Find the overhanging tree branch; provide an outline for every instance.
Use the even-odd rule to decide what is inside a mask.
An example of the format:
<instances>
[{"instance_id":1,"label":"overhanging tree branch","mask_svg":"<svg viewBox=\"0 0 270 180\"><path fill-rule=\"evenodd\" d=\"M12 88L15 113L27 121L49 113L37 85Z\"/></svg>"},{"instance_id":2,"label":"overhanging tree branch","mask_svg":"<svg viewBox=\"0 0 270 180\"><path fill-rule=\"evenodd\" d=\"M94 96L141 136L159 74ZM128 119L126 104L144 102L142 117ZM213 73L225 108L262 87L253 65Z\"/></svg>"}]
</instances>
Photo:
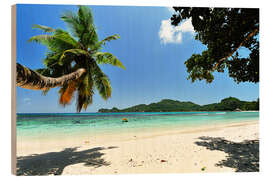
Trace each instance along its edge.
<instances>
[{"instance_id":1,"label":"overhanging tree branch","mask_svg":"<svg viewBox=\"0 0 270 180\"><path fill-rule=\"evenodd\" d=\"M233 49L233 51L226 56L219 60L212 69L212 71L216 70L219 65L220 64L224 61L228 59L230 57L242 46L243 46L243 45L246 41L252 37L258 32L259 32L259 30L257 27L256 29L247 35L247 37L245 37L243 41L238 45L240 46L237 46L237 47Z\"/></svg>"}]
</instances>

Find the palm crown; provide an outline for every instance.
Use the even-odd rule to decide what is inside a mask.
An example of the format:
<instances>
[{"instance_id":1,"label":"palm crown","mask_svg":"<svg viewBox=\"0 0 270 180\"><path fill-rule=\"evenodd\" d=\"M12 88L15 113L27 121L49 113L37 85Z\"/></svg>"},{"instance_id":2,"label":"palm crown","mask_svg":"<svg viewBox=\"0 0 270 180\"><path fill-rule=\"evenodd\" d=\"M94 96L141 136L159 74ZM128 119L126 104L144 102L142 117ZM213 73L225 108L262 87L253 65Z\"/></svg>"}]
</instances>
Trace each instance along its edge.
<instances>
[{"instance_id":1,"label":"palm crown","mask_svg":"<svg viewBox=\"0 0 270 180\"><path fill-rule=\"evenodd\" d=\"M79 79L66 83L60 87L59 94L60 94L59 103L63 105L69 104L74 95L77 91L77 112L80 112L82 108L86 109L88 105L92 103L92 98L94 93L94 89L96 89L104 100L107 100L111 96L112 88L108 76L100 69L99 64L110 64L125 69L124 65L113 55L108 52L102 52L100 51L107 41L115 40L121 37L114 35L108 37L101 41L98 40L98 36L95 28L92 14L90 9L85 6L80 6L77 14L70 11L64 13L61 18L68 26L72 34L62 29L55 29L41 25L34 25L34 27L42 30L47 33L45 34L34 36L28 41L40 42L48 47L48 51L44 60L45 68L36 70L43 75L51 77L58 77L75 71L83 67L86 71ZM49 90L48 88L45 92Z\"/></svg>"}]
</instances>

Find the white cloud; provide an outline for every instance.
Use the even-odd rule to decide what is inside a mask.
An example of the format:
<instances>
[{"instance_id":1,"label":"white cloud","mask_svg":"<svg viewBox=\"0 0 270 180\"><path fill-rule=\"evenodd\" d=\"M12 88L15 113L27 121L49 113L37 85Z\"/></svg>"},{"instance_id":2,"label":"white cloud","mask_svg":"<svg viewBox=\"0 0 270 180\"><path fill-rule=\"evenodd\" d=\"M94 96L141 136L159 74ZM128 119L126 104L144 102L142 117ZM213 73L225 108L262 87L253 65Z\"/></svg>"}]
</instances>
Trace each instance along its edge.
<instances>
[{"instance_id":1,"label":"white cloud","mask_svg":"<svg viewBox=\"0 0 270 180\"><path fill-rule=\"evenodd\" d=\"M165 44L170 43L182 43L182 38L184 34L184 33L189 33L189 35L194 35L194 30L191 21L191 19L189 19L183 22L178 26L175 26L171 25L171 23L170 19L166 20L161 21L161 25L160 28L159 35L161 42Z\"/></svg>"}]
</instances>

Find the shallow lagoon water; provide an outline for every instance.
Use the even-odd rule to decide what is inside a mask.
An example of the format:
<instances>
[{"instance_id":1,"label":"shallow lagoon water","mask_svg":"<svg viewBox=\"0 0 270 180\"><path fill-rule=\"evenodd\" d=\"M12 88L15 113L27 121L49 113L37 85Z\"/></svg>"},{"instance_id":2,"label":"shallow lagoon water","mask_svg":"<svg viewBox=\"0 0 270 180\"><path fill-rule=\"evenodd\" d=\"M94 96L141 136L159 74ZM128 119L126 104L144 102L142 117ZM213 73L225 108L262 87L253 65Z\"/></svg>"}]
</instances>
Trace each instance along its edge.
<instances>
[{"instance_id":1,"label":"shallow lagoon water","mask_svg":"<svg viewBox=\"0 0 270 180\"><path fill-rule=\"evenodd\" d=\"M136 113L130 113L55 113L37 113L17 114L17 137L34 137L60 135L73 135L86 133L95 134L117 133L121 132L138 131L143 131L155 128L168 128L166 129L174 128L197 127L205 125L212 125L228 123L236 123L250 121L259 120L259 112L142 112ZM127 118L129 122L123 122L121 118Z\"/></svg>"}]
</instances>

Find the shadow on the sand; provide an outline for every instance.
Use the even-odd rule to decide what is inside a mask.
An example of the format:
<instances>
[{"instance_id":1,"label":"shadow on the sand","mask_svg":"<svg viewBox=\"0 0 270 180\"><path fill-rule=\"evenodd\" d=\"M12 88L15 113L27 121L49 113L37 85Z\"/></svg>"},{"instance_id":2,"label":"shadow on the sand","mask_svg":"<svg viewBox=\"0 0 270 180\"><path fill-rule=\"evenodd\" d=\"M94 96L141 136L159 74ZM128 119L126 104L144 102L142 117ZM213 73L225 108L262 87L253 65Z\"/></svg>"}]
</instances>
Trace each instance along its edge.
<instances>
[{"instance_id":1,"label":"shadow on the sand","mask_svg":"<svg viewBox=\"0 0 270 180\"><path fill-rule=\"evenodd\" d=\"M228 154L225 160L223 160L217 163L216 166L234 168L236 172L255 172L259 171L259 141L257 140L246 140L242 142L235 142L229 141L223 138L204 137L199 137L199 139L203 141L199 141L194 143L200 146L203 146L210 150L217 150L222 151Z\"/></svg>"},{"instance_id":2,"label":"shadow on the sand","mask_svg":"<svg viewBox=\"0 0 270 180\"><path fill-rule=\"evenodd\" d=\"M105 154L100 152L102 150L116 148L118 147L106 147L108 148L100 147L94 148L81 151L77 151L78 147L74 148L67 148L62 151L58 152L50 152L42 154L36 154L28 156L23 156L17 157L17 175L61 175L65 167L71 165L80 163L84 163L85 166L91 166L97 168L103 166L107 166L111 164L107 162L100 158Z\"/></svg>"}]
</instances>

